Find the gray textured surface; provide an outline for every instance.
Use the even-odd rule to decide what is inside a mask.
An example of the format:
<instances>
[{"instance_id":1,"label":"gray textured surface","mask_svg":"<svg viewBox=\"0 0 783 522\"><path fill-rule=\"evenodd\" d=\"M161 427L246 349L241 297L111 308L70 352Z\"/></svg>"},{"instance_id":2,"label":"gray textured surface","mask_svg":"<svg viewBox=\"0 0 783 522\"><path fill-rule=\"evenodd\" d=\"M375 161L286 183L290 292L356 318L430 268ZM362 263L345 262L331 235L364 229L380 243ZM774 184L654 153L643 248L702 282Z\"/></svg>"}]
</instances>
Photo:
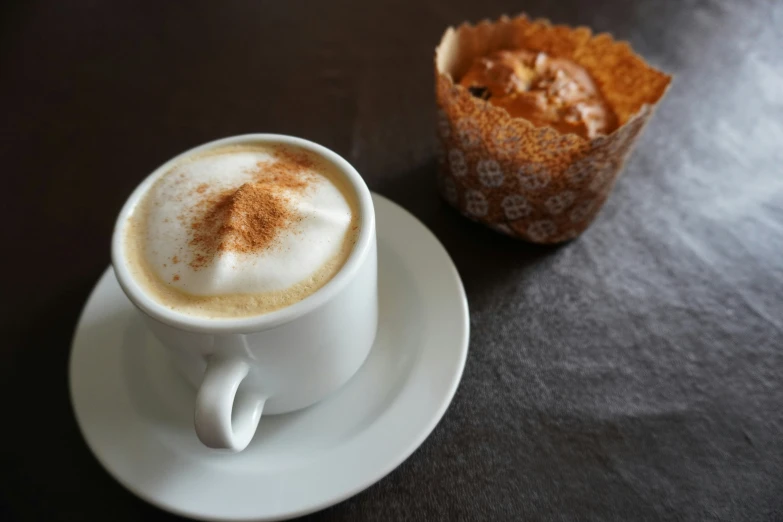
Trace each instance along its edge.
<instances>
[{"instance_id":1,"label":"gray textured surface","mask_svg":"<svg viewBox=\"0 0 783 522\"><path fill-rule=\"evenodd\" d=\"M442 423L414 456L383 481L351 500L312 516L312 520L783 520L783 4L777 1L673 1L451 2L407 3L208 3L28 3L8 7L0 35L0 97L4 102L0 159L7 185L2 210L2 245L15 245L25 256L4 256L5 280L3 314L3 385L15 390L7 418L27 429L4 432L0 514L12 519L166 520L172 517L142 503L120 487L98 466L80 439L67 401L65 375L70 335L88 290L108 263L108 240L114 216L132 187L156 165L188 147L221 136L251 131L285 132L313 139L345 155L366 177L371 188L394 199L423 220L447 246L464 280L472 311L470 353L462 385ZM561 22L589 25L628 41L654 64L676 75L673 86L641 140L603 213L583 237L557 249L516 243L464 220L437 199L435 188L431 52L446 24L523 10ZM33 395L19 394L34 373L38 382Z\"/></svg>"}]
</instances>

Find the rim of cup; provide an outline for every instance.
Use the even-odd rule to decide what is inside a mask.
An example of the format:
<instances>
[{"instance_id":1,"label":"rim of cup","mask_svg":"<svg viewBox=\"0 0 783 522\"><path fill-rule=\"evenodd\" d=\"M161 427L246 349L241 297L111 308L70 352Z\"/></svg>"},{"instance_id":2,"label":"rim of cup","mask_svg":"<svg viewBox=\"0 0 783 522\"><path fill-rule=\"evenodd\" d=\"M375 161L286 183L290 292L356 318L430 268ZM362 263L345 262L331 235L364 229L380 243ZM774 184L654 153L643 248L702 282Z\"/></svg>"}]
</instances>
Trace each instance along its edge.
<instances>
[{"instance_id":1,"label":"rim of cup","mask_svg":"<svg viewBox=\"0 0 783 522\"><path fill-rule=\"evenodd\" d=\"M285 135L262 133L253 133L218 139L185 151L158 167L139 184L124 204L116 221L112 237L111 254L113 268L119 284L136 307L149 316L165 324L184 330L214 334L245 333L266 329L292 321L317 309L329 301L349 283L359 269L372 244L375 221L373 203L369 189L355 168L338 154L325 147L305 139ZM359 216L359 232L355 245L340 270L322 287L302 300L284 308L257 315L232 318L213 318L182 313L166 306L151 297L132 276L125 255L125 230L129 218L141 200L157 179L167 172L178 162L192 155L226 145L246 144L257 143L291 145L314 153L333 163L347 180L355 194Z\"/></svg>"}]
</instances>

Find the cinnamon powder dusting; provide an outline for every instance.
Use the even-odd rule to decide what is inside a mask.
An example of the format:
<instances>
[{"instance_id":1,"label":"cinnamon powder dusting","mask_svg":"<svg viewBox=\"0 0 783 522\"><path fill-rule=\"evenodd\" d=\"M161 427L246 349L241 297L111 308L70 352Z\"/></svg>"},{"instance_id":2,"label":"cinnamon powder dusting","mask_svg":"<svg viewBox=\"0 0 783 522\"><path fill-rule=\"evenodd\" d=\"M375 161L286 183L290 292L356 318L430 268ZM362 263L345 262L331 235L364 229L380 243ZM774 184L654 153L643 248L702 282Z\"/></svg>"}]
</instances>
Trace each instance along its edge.
<instances>
[{"instance_id":1,"label":"cinnamon powder dusting","mask_svg":"<svg viewBox=\"0 0 783 522\"><path fill-rule=\"evenodd\" d=\"M188 224L192 235L189 243L192 249L189 265L193 270L198 270L210 264L218 252L232 252L247 253L256 252L272 247L279 234L298 220L290 204L291 194L306 191L315 177L307 171L315 164L307 155L279 149L275 154L276 161L263 161L258 163L253 172L252 180L235 189L209 192L208 187L199 186L196 191L204 197L189 212L188 216L180 216L181 221Z\"/></svg>"}]
</instances>

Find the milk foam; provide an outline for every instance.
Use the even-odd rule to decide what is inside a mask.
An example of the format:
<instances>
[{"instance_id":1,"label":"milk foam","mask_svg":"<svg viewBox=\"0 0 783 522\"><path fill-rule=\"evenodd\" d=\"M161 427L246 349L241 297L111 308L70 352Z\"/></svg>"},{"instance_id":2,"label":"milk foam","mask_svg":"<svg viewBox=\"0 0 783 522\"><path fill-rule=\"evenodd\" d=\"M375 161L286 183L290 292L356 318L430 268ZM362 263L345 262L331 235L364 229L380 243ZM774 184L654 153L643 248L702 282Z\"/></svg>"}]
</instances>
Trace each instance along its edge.
<instances>
[{"instance_id":1,"label":"milk foam","mask_svg":"<svg viewBox=\"0 0 783 522\"><path fill-rule=\"evenodd\" d=\"M334 275L347 257L346 240L355 236L356 218L352 204L319 163L305 171L309 183L304 190L281 189L293 218L290 225L279 231L270 245L257 251L218 251L208 263L194 264L193 230L190 218L209 195L237 189L263 175L263 165L278 162L273 149L256 147L215 152L182 162L164 175L154 184L135 213L128 235L129 253L137 250L138 261L161 301L189 313L203 313L219 315L242 315L262 312L291 304L318 289Z\"/></svg>"}]
</instances>

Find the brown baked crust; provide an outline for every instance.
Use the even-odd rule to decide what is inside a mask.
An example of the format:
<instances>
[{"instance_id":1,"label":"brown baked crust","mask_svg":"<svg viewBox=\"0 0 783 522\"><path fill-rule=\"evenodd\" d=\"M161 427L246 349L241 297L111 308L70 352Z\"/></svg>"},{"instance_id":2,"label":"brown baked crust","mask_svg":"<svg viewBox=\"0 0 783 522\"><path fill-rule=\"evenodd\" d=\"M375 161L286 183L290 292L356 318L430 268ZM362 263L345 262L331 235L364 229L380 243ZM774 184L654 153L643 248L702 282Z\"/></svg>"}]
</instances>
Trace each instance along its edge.
<instances>
[{"instance_id":1,"label":"brown baked crust","mask_svg":"<svg viewBox=\"0 0 783 522\"><path fill-rule=\"evenodd\" d=\"M586 70L571 60L549 56L545 53L524 49L495 51L487 56L476 58L470 68L458 83L469 89L473 95L489 101L493 105L504 108L512 117L522 117L538 127L549 126L562 133L571 133L588 138L608 134L617 127L616 118Z\"/></svg>"}]
</instances>

